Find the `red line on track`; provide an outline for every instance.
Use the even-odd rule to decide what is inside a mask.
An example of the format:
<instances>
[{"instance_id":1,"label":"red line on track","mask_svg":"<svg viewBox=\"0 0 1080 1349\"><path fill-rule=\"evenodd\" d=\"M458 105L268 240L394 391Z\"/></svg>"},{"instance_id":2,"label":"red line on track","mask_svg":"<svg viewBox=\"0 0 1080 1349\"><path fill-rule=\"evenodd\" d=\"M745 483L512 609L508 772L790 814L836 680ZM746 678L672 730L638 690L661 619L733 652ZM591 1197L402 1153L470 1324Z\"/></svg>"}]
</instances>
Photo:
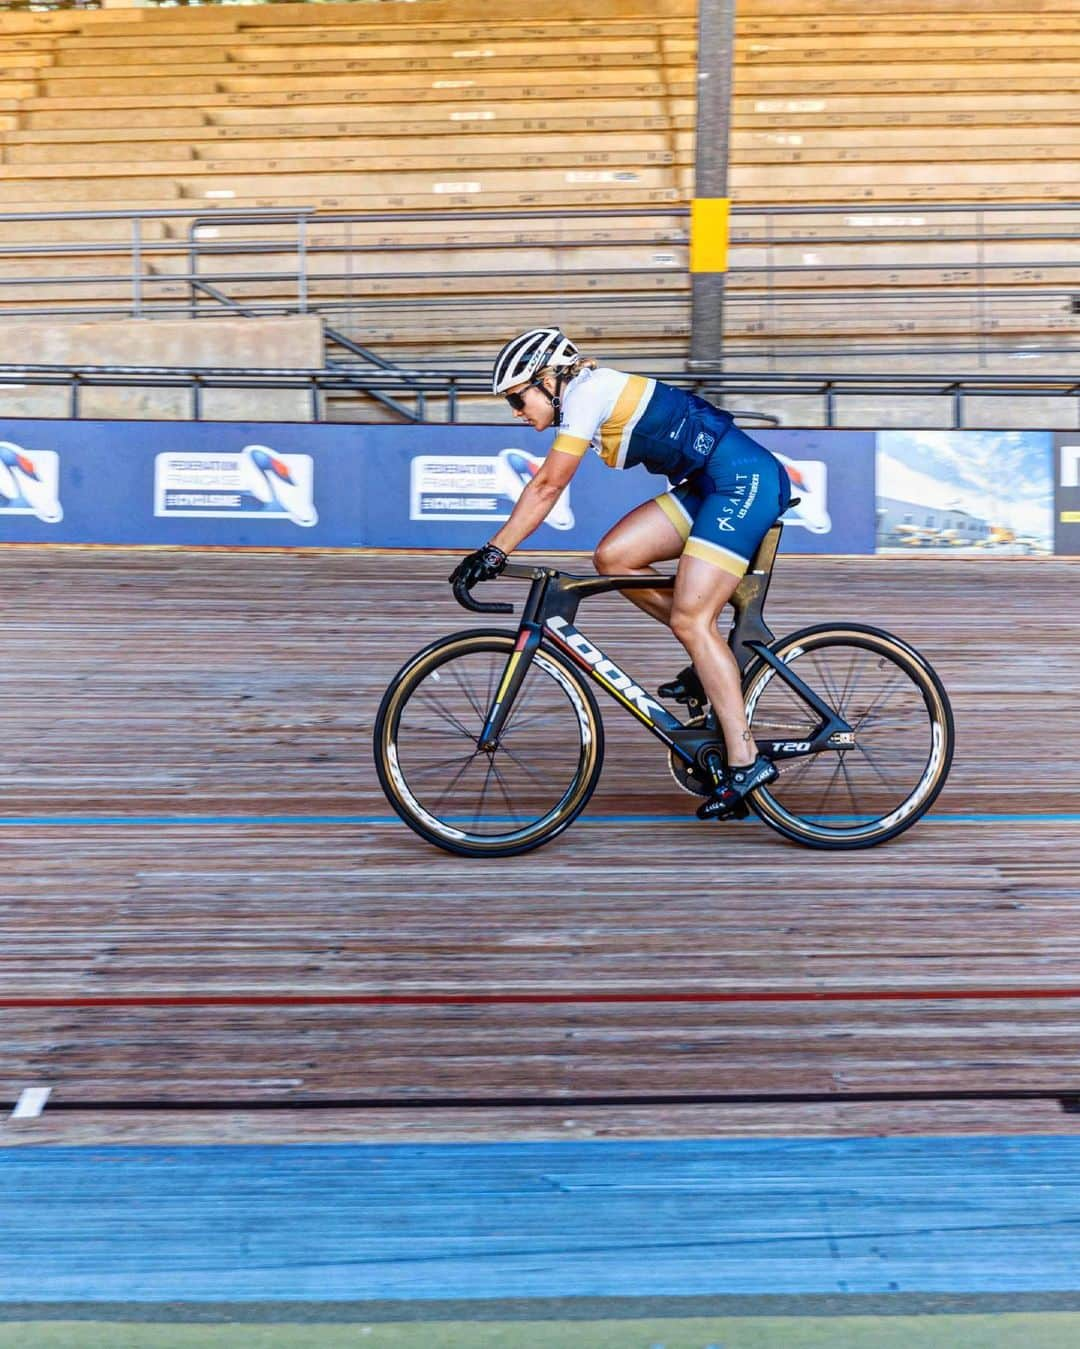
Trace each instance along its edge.
<instances>
[{"instance_id":1,"label":"red line on track","mask_svg":"<svg viewBox=\"0 0 1080 1349\"><path fill-rule=\"evenodd\" d=\"M239 995L219 994L74 997L0 997L0 1009L206 1007L270 1008L336 1006L505 1006L522 1005L745 1004L749 1003L984 1001L1080 999L1080 988L1056 987L1048 988L948 988L865 990L768 990L733 992L707 991L696 992L504 993L454 993Z\"/></svg>"}]
</instances>

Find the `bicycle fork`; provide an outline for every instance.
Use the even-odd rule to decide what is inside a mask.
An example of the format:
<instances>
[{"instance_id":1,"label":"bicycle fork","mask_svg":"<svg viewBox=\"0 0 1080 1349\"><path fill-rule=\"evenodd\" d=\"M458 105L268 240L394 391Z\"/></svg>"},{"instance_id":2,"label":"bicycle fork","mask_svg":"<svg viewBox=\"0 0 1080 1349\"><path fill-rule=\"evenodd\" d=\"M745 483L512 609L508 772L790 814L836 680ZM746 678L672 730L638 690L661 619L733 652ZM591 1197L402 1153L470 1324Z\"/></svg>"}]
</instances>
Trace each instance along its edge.
<instances>
[{"instance_id":1,"label":"bicycle fork","mask_svg":"<svg viewBox=\"0 0 1080 1349\"><path fill-rule=\"evenodd\" d=\"M483 751L492 751L498 747L499 739L510 710L525 678L534 655L542 640L542 628L538 623L523 620L515 647L508 660L503 675L488 713L478 741L478 750Z\"/></svg>"}]
</instances>

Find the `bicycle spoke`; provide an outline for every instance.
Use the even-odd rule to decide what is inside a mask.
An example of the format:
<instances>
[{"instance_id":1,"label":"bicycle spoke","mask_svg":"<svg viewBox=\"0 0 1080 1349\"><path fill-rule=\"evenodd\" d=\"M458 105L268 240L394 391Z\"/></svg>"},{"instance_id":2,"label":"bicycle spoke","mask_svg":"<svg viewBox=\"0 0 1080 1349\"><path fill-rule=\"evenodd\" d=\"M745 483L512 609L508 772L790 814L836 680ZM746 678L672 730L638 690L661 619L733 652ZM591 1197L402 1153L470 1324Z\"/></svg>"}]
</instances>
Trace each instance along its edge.
<instances>
[{"instance_id":1,"label":"bicycle spoke","mask_svg":"<svg viewBox=\"0 0 1080 1349\"><path fill-rule=\"evenodd\" d=\"M524 773L540 786L546 789L550 787L549 783L534 772L532 768L518 755L506 745L504 741L500 741L500 748L521 768Z\"/></svg>"},{"instance_id":2,"label":"bicycle spoke","mask_svg":"<svg viewBox=\"0 0 1080 1349\"><path fill-rule=\"evenodd\" d=\"M858 722L853 726L853 730L858 730L868 716L872 715L874 711L892 691L905 673L901 670L896 670L890 681L862 715Z\"/></svg>"},{"instance_id":3,"label":"bicycle spoke","mask_svg":"<svg viewBox=\"0 0 1080 1349\"><path fill-rule=\"evenodd\" d=\"M838 753L836 763L831 776L822 794L822 808L818 813L823 815L827 813L824 807L832 792L834 786L840 776L843 767L842 758Z\"/></svg>"},{"instance_id":4,"label":"bicycle spoke","mask_svg":"<svg viewBox=\"0 0 1080 1349\"><path fill-rule=\"evenodd\" d=\"M835 710L842 716L847 705L847 698L852 686L856 665L859 658L857 652L853 651L847 674L845 678L843 690L842 690L839 703Z\"/></svg>"},{"instance_id":5,"label":"bicycle spoke","mask_svg":"<svg viewBox=\"0 0 1080 1349\"><path fill-rule=\"evenodd\" d=\"M515 705L504 724L503 731L500 740L504 739L508 730L512 728L516 733L544 722L565 722L565 714L555 712L539 713L523 718L516 717L517 706Z\"/></svg>"},{"instance_id":6,"label":"bicycle spoke","mask_svg":"<svg viewBox=\"0 0 1080 1349\"><path fill-rule=\"evenodd\" d=\"M450 668L456 682L478 718L482 727L486 720L486 709L481 709L478 700L474 698L470 689L465 686L462 673L455 662ZM487 706L490 707L490 699Z\"/></svg>"},{"instance_id":7,"label":"bicycle spoke","mask_svg":"<svg viewBox=\"0 0 1080 1349\"><path fill-rule=\"evenodd\" d=\"M847 751L841 750L838 754L839 763L852 805L852 810L854 815L859 816L860 812L858 799L856 798L847 763ZM865 815L866 811L861 813Z\"/></svg>"},{"instance_id":8,"label":"bicycle spoke","mask_svg":"<svg viewBox=\"0 0 1080 1349\"><path fill-rule=\"evenodd\" d=\"M501 774L493 758L491 759L491 765L496 782L499 787L510 814L517 819L521 819L521 814L516 810L511 801Z\"/></svg>"},{"instance_id":9,"label":"bicycle spoke","mask_svg":"<svg viewBox=\"0 0 1080 1349\"><path fill-rule=\"evenodd\" d=\"M476 754L473 757L462 764L453 777L446 785L438 802L441 808L442 804L465 775L468 772L469 766L475 762Z\"/></svg>"},{"instance_id":10,"label":"bicycle spoke","mask_svg":"<svg viewBox=\"0 0 1080 1349\"><path fill-rule=\"evenodd\" d=\"M903 787L889 780L878 765L875 757L870 755L864 746L857 744L856 746L880 781L884 785L891 791L903 795Z\"/></svg>"},{"instance_id":11,"label":"bicycle spoke","mask_svg":"<svg viewBox=\"0 0 1080 1349\"><path fill-rule=\"evenodd\" d=\"M492 757L488 756L487 770L477 806L472 822L474 829L479 826L481 814L486 796L488 787L490 783L494 765Z\"/></svg>"},{"instance_id":12,"label":"bicycle spoke","mask_svg":"<svg viewBox=\"0 0 1080 1349\"><path fill-rule=\"evenodd\" d=\"M835 711L841 715L838 696L828 672L823 668L817 658L816 653L812 653L813 664L818 678L824 686L827 696L825 700L831 703Z\"/></svg>"},{"instance_id":13,"label":"bicycle spoke","mask_svg":"<svg viewBox=\"0 0 1080 1349\"><path fill-rule=\"evenodd\" d=\"M469 731L465 725L448 709L442 706L439 700L433 695L429 689L425 689L422 696L431 704L437 715L447 721L458 729L462 735L468 738L475 744L478 737Z\"/></svg>"},{"instance_id":14,"label":"bicycle spoke","mask_svg":"<svg viewBox=\"0 0 1080 1349\"><path fill-rule=\"evenodd\" d=\"M410 779L419 778L432 773L441 773L452 765L463 761L466 768L476 757L476 751L471 754L464 756L456 755L451 758L437 761L417 768L410 767L407 775Z\"/></svg>"}]
</instances>

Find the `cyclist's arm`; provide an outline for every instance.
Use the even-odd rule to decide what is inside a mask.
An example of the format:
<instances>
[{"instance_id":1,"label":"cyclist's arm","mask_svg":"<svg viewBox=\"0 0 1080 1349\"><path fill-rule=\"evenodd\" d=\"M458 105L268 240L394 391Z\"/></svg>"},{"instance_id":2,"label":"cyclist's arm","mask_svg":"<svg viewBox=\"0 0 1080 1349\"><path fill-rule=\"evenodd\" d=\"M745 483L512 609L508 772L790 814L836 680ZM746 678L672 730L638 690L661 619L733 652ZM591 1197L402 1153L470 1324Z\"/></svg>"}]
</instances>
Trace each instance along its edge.
<instances>
[{"instance_id":1,"label":"cyclist's arm","mask_svg":"<svg viewBox=\"0 0 1080 1349\"><path fill-rule=\"evenodd\" d=\"M582 455L553 448L547 455L541 468L524 488L509 517L500 529L491 537L490 542L508 554L535 531L546 518L581 463Z\"/></svg>"}]
</instances>

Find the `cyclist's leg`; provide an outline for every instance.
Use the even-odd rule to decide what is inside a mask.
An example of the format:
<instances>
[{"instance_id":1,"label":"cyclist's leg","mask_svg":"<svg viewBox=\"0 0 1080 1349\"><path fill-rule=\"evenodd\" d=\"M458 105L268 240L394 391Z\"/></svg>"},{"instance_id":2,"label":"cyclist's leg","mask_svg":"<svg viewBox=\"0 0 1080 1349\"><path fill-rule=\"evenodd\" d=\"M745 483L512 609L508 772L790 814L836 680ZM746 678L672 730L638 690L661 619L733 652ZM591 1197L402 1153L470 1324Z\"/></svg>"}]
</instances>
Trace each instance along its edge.
<instances>
[{"instance_id":1,"label":"cyclist's leg","mask_svg":"<svg viewBox=\"0 0 1080 1349\"><path fill-rule=\"evenodd\" d=\"M656 574L653 563L680 557L687 536L675 526L667 513L653 500L640 505L617 522L601 539L594 552L594 564L598 572L603 575ZM626 598L651 616L666 624L670 624L672 594L670 589L660 590L632 590L622 592Z\"/></svg>"},{"instance_id":2,"label":"cyclist's leg","mask_svg":"<svg viewBox=\"0 0 1080 1349\"><path fill-rule=\"evenodd\" d=\"M742 573L735 574L712 561L685 551L679 562L674 591L670 625L675 635L686 649L717 717L725 743L728 765L739 765L752 762L755 756L753 740L747 723L741 690L741 678L737 663L725 638L721 637L717 625L719 614L738 586Z\"/></svg>"},{"instance_id":3,"label":"cyclist's leg","mask_svg":"<svg viewBox=\"0 0 1080 1349\"><path fill-rule=\"evenodd\" d=\"M750 558L786 504L784 470L770 454L734 427L724 441L724 458L710 463L707 477L713 490L700 501L679 567L674 588L671 627L688 652L720 723L731 768L753 763L757 751L747 724L738 665L727 643L717 630L717 619L747 570Z\"/></svg>"}]
</instances>

